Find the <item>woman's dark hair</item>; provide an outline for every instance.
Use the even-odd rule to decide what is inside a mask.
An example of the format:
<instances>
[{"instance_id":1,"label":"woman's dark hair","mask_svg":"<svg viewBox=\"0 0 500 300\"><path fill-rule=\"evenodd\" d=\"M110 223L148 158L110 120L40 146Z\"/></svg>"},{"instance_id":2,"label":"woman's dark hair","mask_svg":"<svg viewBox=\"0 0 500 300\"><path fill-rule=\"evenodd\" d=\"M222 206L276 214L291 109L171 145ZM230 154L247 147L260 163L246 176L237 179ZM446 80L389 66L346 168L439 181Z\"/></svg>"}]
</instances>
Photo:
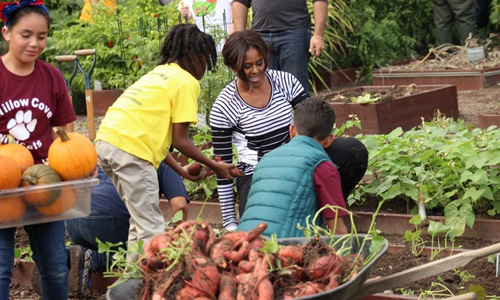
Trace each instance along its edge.
<instances>
[{"instance_id":1,"label":"woman's dark hair","mask_svg":"<svg viewBox=\"0 0 500 300\"><path fill-rule=\"evenodd\" d=\"M239 78L246 82L247 82L247 78L244 72L244 63L246 51L252 48L256 49L260 53L264 60L265 68L269 67L269 48L267 44L263 39L260 34L252 30L246 30L242 31L233 32L230 37L226 40L222 52L225 65L236 71Z\"/></svg>"},{"instance_id":2,"label":"woman's dark hair","mask_svg":"<svg viewBox=\"0 0 500 300\"><path fill-rule=\"evenodd\" d=\"M27 6L22 6L10 14L8 16L7 28L11 29L12 28L18 23L20 19L27 15L34 13L38 14L46 18L48 27L50 28L50 18L47 11L39 5L25 5Z\"/></svg>"},{"instance_id":3,"label":"woman's dark hair","mask_svg":"<svg viewBox=\"0 0 500 300\"><path fill-rule=\"evenodd\" d=\"M160 51L160 58L157 65L160 65L177 61L180 66L186 70L192 70L197 73L194 63L196 56L204 68L209 70L214 71L216 66L217 54L214 40L210 35L203 32L194 24L178 24L172 28L165 38ZM204 74L194 74L200 77ZM185 65L186 63L189 64L189 68Z\"/></svg>"}]
</instances>

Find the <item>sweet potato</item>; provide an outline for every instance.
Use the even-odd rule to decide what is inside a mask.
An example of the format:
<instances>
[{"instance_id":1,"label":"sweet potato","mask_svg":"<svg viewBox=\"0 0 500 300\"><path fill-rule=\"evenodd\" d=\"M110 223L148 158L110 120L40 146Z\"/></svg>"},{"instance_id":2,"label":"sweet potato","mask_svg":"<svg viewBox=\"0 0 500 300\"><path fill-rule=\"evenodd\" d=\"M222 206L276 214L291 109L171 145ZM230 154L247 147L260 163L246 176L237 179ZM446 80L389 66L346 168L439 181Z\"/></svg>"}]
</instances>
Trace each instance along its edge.
<instances>
[{"instance_id":1,"label":"sweet potato","mask_svg":"<svg viewBox=\"0 0 500 300\"><path fill-rule=\"evenodd\" d=\"M278 250L278 257L281 261L283 267L289 266L293 264L295 264L299 265L303 263L303 258L304 250L302 246L292 245L288 245Z\"/></svg>"},{"instance_id":2,"label":"sweet potato","mask_svg":"<svg viewBox=\"0 0 500 300\"><path fill-rule=\"evenodd\" d=\"M237 296L237 300L270 300L274 299L274 291L271 283L268 277L268 262L266 258L259 258L256 262L256 264L253 272L251 273L242 274L236 277L238 283Z\"/></svg>"},{"instance_id":3,"label":"sweet potato","mask_svg":"<svg viewBox=\"0 0 500 300\"><path fill-rule=\"evenodd\" d=\"M226 274L223 274L219 284L219 293L218 300L236 300L237 291L237 287L235 279L233 274L228 273L224 273Z\"/></svg>"},{"instance_id":4,"label":"sweet potato","mask_svg":"<svg viewBox=\"0 0 500 300\"><path fill-rule=\"evenodd\" d=\"M192 259L192 266L194 270L191 279L191 285L197 288L209 293L207 296L214 296L216 293L219 285L220 275L215 265L209 258L200 256Z\"/></svg>"},{"instance_id":5,"label":"sweet potato","mask_svg":"<svg viewBox=\"0 0 500 300\"><path fill-rule=\"evenodd\" d=\"M243 241L242 245L236 250L230 251L225 253L224 256L229 260L235 263L237 263L243 260L248 257L249 252L251 249L250 243L247 241Z\"/></svg>"},{"instance_id":6,"label":"sweet potato","mask_svg":"<svg viewBox=\"0 0 500 300\"><path fill-rule=\"evenodd\" d=\"M175 299L177 300L194 299L200 297L205 297L204 292L194 287L187 285L186 286L179 290L175 295Z\"/></svg>"},{"instance_id":7,"label":"sweet potato","mask_svg":"<svg viewBox=\"0 0 500 300\"><path fill-rule=\"evenodd\" d=\"M231 251L233 245L229 240L225 239L220 240L214 244L210 250L210 258L214 261L215 265L222 269L227 269L228 265L227 259L224 254L227 252Z\"/></svg>"},{"instance_id":8,"label":"sweet potato","mask_svg":"<svg viewBox=\"0 0 500 300\"><path fill-rule=\"evenodd\" d=\"M334 271L337 274L341 274L343 270L341 267L343 264L343 258L333 253L329 253L319 257L315 260L310 262L305 268L308 278L312 280L319 280L324 278Z\"/></svg>"},{"instance_id":9,"label":"sweet potato","mask_svg":"<svg viewBox=\"0 0 500 300\"><path fill-rule=\"evenodd\" d=\"M240 274L248 273L252 272L255 267L255 261L243 260L239 262L237 266L237 273Z\"/></svg>"},{"instance_id":10,"label":"sweet potato","mask_svg":"<svg viewBox=\"0 0 500 300\"><path fill-rule=\"evenodd\" d=\"M168 263L165 257L161 254L161 250L167 248L171 242L172 238L167 234L161 234L155 236L146 242L144 249L145 253L144 257L139 260L139 265L143 270L147 271L148 269L155 270L161 269L165 267Z\"/></svg>"},{"instance_id":11,"label":"sweet potato","mask_svg":"<svg viewBox=\"0 0 500 300\"><path fill-rule=\"evenodd\" d=\"M284 293L283 295L283 299L293 299L301 297L309 296L314 295L318 293L323 291L321 287L321 284L313 282L304 282L291 287L286 288Z\"/></svg>"},{"instance_id":12,"label":"sweet potato","mask_svg":"<svg viewBox=\"0 0 500 300\"><path fill-rule=\"evenodd\" d=\"M338 274L332 273L328 276L329 278L328 282L326 285L324 289L325 290L329 290L335 288L339 286L340 277Z\"/></svg>"},{"instance_id":13,"label":"sweet potato","mask_svg":"<svg viewBox=\"0 0 500 300\"><path fill-rule=\"evenodd\" d=\"M192 220L183 222L176 227L173 231L173 233L178 235L184 233L191 236L192 240L192 249L208 256L208 254L216 239L215 234L211 226L205 221Z\"/></svg>"},{"instance_id":14,"label":"sweet potato","mask_svg":"<svg viewBox=\"0 0 500 300\"><path fill-rule=\"evenodd\" d=\"M194 163L188 166L188 173L192 176L199 176L201 174L203 167L200 163Z\"/></svg>"},{"instance_id":15,"label":"sweet potato","mask_svg":"<svg viewBox=\"0 0 500 300\"><path fill-rule=\"evenodd\" d=\"M236 231L234 232L226 233L223 237L223 239L227 240L233 245L243 239L244 240L248 238L248 232L242 231Z\"/></svg>"}]
</instances>

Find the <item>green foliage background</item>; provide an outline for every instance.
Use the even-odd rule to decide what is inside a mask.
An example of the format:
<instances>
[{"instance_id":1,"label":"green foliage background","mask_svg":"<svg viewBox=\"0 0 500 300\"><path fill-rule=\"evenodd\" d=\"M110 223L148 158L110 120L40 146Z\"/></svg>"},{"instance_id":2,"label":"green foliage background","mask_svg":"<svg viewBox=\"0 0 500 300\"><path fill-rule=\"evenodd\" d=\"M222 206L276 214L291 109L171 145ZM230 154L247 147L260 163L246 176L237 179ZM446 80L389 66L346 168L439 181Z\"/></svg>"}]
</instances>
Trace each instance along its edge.
<instances>
[{"instance_id":1,"label":"green foliage background","mask_svg":"<svg viewBox=\"0 0 500 300\"><path fill-rule=\"evenodd\" d=\"M432 2L428 0L397 0L393 1L373 0L352 0L347 1L349 8L348 13L352 22L353 32L347 32L344 44L345 53L332 54L338 66L342 68L361 67L360 73L370 75L373 68L392 64L396 61L427 53L428 46L434 42L434 28Z\"/></svg>"}]
</instances>

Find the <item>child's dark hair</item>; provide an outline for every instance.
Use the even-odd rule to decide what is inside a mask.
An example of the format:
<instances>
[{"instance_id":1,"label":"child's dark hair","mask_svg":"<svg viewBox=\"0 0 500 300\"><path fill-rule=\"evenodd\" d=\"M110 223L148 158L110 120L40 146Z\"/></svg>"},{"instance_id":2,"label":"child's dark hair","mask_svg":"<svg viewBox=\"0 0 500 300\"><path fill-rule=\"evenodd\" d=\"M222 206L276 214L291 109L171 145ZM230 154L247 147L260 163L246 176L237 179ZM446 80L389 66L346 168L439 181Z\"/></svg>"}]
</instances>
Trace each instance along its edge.
<instances>
[{"instance_id":1,"label":"child's dark hair","mask_svg":"<svg viewBox=\"0 0 500 300\"><path fill-rule=\"evenodd\" d=\"M216 66L217 54L214 40L210 35L203 32L194 24L178 24L172 28L165 38L160 51L160 58L157 65L160 65L177 61L180 66L187 71L186 65L184 64L188 63L191 70L196 71L194 64L194 58L197 57L205 69L214 71ZM195 74L200 77L204 74Z\"/></svg>"},{"instance_id":2,"label":"child's dark hair","mask_svg":"<svg viewBox=\"0 0 500 300\"><path fill-rule=\"evenodd\" d=\"M298 134L308 136L320 140L327 138L332 132L335 121L335 113L331 105L322 98L320 97L312 97L303 101L295 108L294 121L294 125L298 133Z\"/></svg>"},{"instance_id":3,"label":"child's dark hair","mask_svg":"<svg viewBox=\"0 0 500 300\"><path fill-rule=\"evenodd\" d=\"M263 58L266 69L269 65L269 48L267 44L263 39L260 34L252 30L245 30L243 31L239 31L232 33L228 39L225 42L222 52L225 65L235 70L239 78L246 82L248 82L247 76L245 75L244 68L244 63L246 51L253 48L260 52Z\"/></svg>"},{"instance_id":4,"label":"child's dark hair","mask_svg":"<svg viewBox=\"0 0 500 300\"><path fill-rule=\"evenodd\" d=\"M48 28L50 25L50 19L48 11L46 7L42 5L32 4L25 5L21 5L16 9L10 13L2 16L6 18L5 26L10 29L14 27L19 21L23 17L33 13L38 14L44 17L47 21ZM5 8L2 10L2 14L4 14Z\"/></svg>"}]
</instances>

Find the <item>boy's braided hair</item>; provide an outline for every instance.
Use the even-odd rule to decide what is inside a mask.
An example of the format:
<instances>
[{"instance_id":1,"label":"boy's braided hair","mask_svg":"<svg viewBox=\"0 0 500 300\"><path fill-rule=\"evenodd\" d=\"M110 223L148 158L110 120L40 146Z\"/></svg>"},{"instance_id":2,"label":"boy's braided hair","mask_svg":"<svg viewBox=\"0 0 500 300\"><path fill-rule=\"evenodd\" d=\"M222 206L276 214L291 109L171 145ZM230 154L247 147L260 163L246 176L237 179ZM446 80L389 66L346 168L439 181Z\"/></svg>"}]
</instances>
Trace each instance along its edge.
<instances>
[{"instance_id":1,"label":"boy's braided hair","mask_svg":"<svg viewBox=\"0 0 500 300\"><path fill-rule=\"evenodd\" d=\"M213 71L215 70L217 55L215 43L213 39L210 35L203 32L194 24L178 24L172 28L165 38L160 53L160 58L157 65L160 65L177 61L182 68L186 70L189 69L195 71L194 58L197 57L204 68ZM185 65L185 63L189 64L189 68ZM195 74L200 75L204 74Z\"/></svg>"}]
</instances>

